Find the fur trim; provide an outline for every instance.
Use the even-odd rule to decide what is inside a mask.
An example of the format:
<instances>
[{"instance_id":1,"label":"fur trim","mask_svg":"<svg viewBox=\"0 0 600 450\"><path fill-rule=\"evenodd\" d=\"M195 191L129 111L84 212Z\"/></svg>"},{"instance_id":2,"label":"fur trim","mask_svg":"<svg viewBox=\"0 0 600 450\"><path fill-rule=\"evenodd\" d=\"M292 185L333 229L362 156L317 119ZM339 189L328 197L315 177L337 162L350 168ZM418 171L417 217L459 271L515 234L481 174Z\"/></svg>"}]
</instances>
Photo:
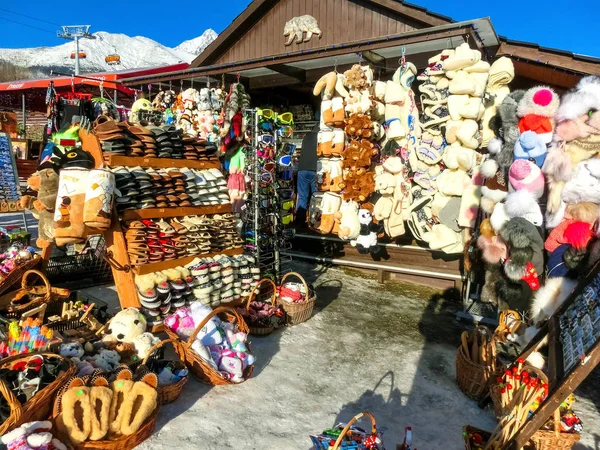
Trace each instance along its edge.
<instances>
[{"instance_id":1,"label":"fur trim","mask_svg":"<svg viewBox=\"0 0 600 450\"><path fill-rule=\"evenodd\" d=\"M122 409L125 411L121 425L121 433L124 435L130 435L135 433L156 408L157 404L157 392L155 387L150 386L143 381L139 381L134 383L133 387L124 400Z\"/></svg>"},{"instance_id":2,"label":"fur trim","mask_svg":"<svg viewBox=\"0 0 600 450\"><path fill-rule=\"evenodd\" d=\"M566 204L559 200L559 207L554 213L547 209L545 217L546 221L546 228L551 229L555 228L563 221L564 217L565 210Z\"/></svg>"},{"instance_id":3,"label":"fur trim","mask_svg":"<svg viewBox=\"0 0 600 450\"><path fill-rule=\"evenodd\" d=\"M494 155L499 153L501 151L502 147L502 141L498 138L492 138L488 143L487 149L488 148L489 153Z\"/></svg>"},{"instance_id":4,"label":"fur trim","mask_svg":"<svg viewBox=\"0 0 600 450\"><path fill-rule=\"evenodd\" d=\"M543 221L542 213L540 207L531 192L523 189L524 190L517 191L510 194L506 197L505 206L505 210L508 216L512 218L515 217L522 217L528 220L536 226L541 226Z\"/></svg>"},{"instance_id":5,"label":"fur trim","mask_svg":"<svg viewBox=\"0 0 600 450\"><path fill-rule=\"evenodd\" d=\"M514 281L519 281L525 276L526 272L526 266L517 264L512 258L511 260L504 264L504 269L505 273L508 278Z\"/></svg>"},{"instance_id":6,"label":"fur trim","mask_svg":"<svg viewBox=\"0 0 600 450\"><path fill-rule=\"evenodd\" d=\"M506 258L507 252L506 245L498 238L488 238L481 235L477 240L478 247L482 250L482 258L487 262L491 264L498 264L501 260Z\"/></svg>"},{"instance_id":7,"label":"fur trim","mask_svg":"<svg viewBox=\"0 0 600 450\"><path fill-rule=\"evenodd\" d=\"M532 366L542 370L544 369L546 363L545 359L541 353L536 351L533 351L526 359L527 363L528 363Z\"/></svg>"},{"instance_id":8,"label":"fur trim","mask_svg":"<svg viewBox=\"0 0 600 450\"><path fill-rule=\"evenodd\" d=\"M495 232L498 234L503 227L510 219L506 213L505 206L503 203L496 203L493 209L493 211L490 217L490 222Z\"/></svg>"},{"instance_id":9,"label":"fur trim","mask_svg":"<svg viewBox=\"0 0 600 450\"><path fill-rule=\"evenodd\" d=\"M91 411L89 395L89 387L79 386L70 388L63 394L61 402L62 412L62 420L69 438L72 443L77 444L86 441L91 431Z\"/></svg>"},{"instance_id":10,"label":"fur trim","mask_svg":"<svg viewBox=\"0 0 600 450\"><path fill-rule=\"evenodd\" d=\"M560 122L574 119L580 116L587 114L590 109L600 110L600 77L594 76L587 76L580 81L575 89L569 92L563 96L561 103L556 115L556 119Z\"/></svg>"},{"instance_id":11,"label":"fur trim","mask_svg":"<svg viewBox=\"0 0 600 450\"><path fill-rule=\"evenodd\" d=\"M522 248L529 247L536 238L532 233L531 229L532 225L528 223L525 219L517 218L512 218L504 225L500 231L500 235L506 243L510 243L511 248Z\"/></svg>"},{"instance_id":12,"label":"fur trim","mask_svg":"<svg viewBox=\"0 0 600 450\"><path fill-rule=\"evenodd\" d=\"M485 178L490 178L494 177L497 172L499 167L497 162L493 159L488 159L482 163L480 167L480 171L481 175Z\"/></svg>"},{"instance_id":13,"label":"fur trim","mask_svg":"<svg viewBox=\"0 0 600 450\"><path fill-rule=\"evenodd\" d=\"M482 186L481 190L482 194L482 196L492 200L496 203L504 201L507 197L508 196L508 192L494 189L491 189L486 186Z\"/></svg>"},{"instance_id":14,"label":"fur trim","mask_svg":"<svg viewBox=\"0 0 600 450\"><path fill-rule=\"evenodd\" d=\"M95 386L90 389L90 403L92 407L91 412L91 431L89 436L89 440L101 440L108 434L109 428L109 422L110 410L113 393L110 388L103 386Z\"/></svg>"},{"instance_id":15,"label":"fur trim","mask_svg":"<svg viewBox=\"0 0 600 450\"><path fill-rule=\"evenodd\" d=\"M492 214L494 208L497 202L489 198L488 199L485 195L481 197L480 205L481 209L486 213L488 214Z\"/></svg>"},{"instance_id":16,"label":"fur trim","mask_svg":"<svg viewBox=\"0 0 600 450\"><path fill-rule=\"evenodd\" d=\"M557 144L553 144L549 151L543 166L542 167L543 173L558 181L567 181L571 178L572 172L571 160L568 155L561 146Z\"/></svg>"},{"instance_id":17,"label":"fur trim","mask_svg":"<svg viewBox=\"0 0 600 450\"><path fill-rule=\"evenodd\" d=\"M565 251L563 255L563 259L566 267L571 270L578 272L579 271L586 266L587 253L586 249L578 249L570 245Z\"/></svg>"},{"instance_id":18,"label":"fur trim","mask_svg":"<svg viewBox=\"0 0 600 450\"><path fill-rule=\"evenodd\" d=\"M555 278L548 278L545 285L540 288L535 294L533 300L530 310L532 321L538 327L555 313L575 288L578 281L567 278L557 277Z\"/></svg>"},{"instance_id":19,"label":"fur trim","mask_svg":"<svg viewBox=\"0 0 600 450\"><path fill-rule=\"evenodd\" d=\"M567 242L577 249L584 249L587 245L591 238L593 233L590 224L585 222L574 222L569 224L564 231L564 236Z\"/></svg>"},{"instance_id":20,"label":"fur trim","mask_svg":"<svg viewBox=\"0 0 600 450\"><path fill-rule=\"evenodd\" d=\"M109 421L110 423L109 429L111 434L121 434L121 425L123 421L123 418L126 413L124 406L124 404L134 384L133 381L126 379L121 379L117 378L117 380L113 381L111 385L113 392L113 396L111 404Z\"/></svg>"},{"instance_id":21,"label":"fur trim","mask_svg":"<svg viewBox=\"0 0 600 450\"><path fill-rule=\"evenodd\" d=\"M576 221L585 222L592 225L599 219L600 209L599 205L591 202L579 202L577 203L571 203L566 206L565 215L566 216Z\"/></svg>"}]
</instances>

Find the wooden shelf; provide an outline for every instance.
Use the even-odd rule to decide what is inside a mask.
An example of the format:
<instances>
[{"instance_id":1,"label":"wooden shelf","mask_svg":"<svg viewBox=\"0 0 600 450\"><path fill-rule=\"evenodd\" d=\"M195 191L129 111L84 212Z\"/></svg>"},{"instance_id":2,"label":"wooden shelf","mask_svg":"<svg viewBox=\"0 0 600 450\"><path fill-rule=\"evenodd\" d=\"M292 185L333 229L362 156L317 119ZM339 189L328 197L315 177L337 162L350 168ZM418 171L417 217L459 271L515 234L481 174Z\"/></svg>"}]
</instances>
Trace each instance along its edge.
<instances>
[{"instance_id":1,"label":"wooden shelf","mask_svg":"<svg viewBox=\"0 0 600 450\"><path fill-rule=\"evenodd\" d=\"M127 221L132 220L153 219L179 217L193 215L206 215L232 212L232 204L225 204L223 205L200 206L194 207L155 208L134 210L125 210L122 214L122 220Z\"/></svg>"},{"instance_id":2,"label":"wooden shelf","mask_svg":"<svg viewBox=\"0 0 600 450\"><path fill-rule=\"evenodd\" d=\"M196 258L202 258L213 257L220 254L231 256L242 254L244 249L239 248L237 249L223 250L223 251L201 255L189 256L182 258L167 261L163 261L156 263L151 263L141 266L133 268L133 272L138 275L143 275L185 265L190 263Z\"/></svg>"},{"instance_id":3,"label":"wooden shelf","mask_svg":"<svg viewBox=\"0 0 600 450\"><path fill-rule=\"evenodd\" d=\"M182 168L201 169L220 168L221 166L219 161L200 161L184 159L155 158L123 156L117 155L105 155L105 160L108 165L113 166L136 166L158 168Z\"/></svg>"}]
</instances>

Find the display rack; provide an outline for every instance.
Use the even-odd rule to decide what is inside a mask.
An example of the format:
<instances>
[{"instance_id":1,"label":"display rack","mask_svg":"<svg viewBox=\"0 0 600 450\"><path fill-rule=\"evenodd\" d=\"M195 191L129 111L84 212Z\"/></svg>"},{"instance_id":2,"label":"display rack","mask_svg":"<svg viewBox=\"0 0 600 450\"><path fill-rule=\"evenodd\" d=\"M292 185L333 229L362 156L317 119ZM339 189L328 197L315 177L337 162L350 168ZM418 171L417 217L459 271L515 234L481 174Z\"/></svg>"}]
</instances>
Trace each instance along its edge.
<instances>
[{"instance_id":1,"label":"display rack","mask_svg":"<svg viewBox=\"0 0 600 450\"><path fill-rule=\"evenodd\" d=\"M223 205L190 207L136 209L123 211L120 217L114 210L111 228L104 234L107 245L107 258L110 262L120 302L122 307L141 307L134 282L134 275L141 275L189 264L195 257L187 257L147 264L133 268L130 264L124 234L119 220L129 221L134 220L167 218L191 215L209 215L232 212L231 204ZM198 169L219 168L221 164L217 161L199 161L180 159L134 157L111 155L105 155L105 160L108 165L149 168L194 168ZM241 253L243 249L234 249L218 252L222 254L232 255ZM215 254L198 255L205 257L215 256Z\"/></svg>"}]
</instances>

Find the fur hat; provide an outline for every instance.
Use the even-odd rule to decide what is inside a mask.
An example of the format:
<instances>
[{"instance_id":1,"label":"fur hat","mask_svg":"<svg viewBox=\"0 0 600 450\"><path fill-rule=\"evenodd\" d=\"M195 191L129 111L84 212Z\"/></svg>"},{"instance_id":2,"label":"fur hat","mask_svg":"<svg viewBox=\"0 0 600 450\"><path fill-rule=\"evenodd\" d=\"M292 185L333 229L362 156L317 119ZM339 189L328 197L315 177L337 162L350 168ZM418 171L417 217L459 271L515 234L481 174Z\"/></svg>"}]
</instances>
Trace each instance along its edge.
<instances>
[{"instance_id":1,"label":"fur hat","mask_svg":"<svg viewBox=\"0 0 600 450\"><path fill-rule=\"evenodd\" d=\"M590 202L600 204L600 159L592 158L579 163L575 169L571 178L564 186L562 193L562 200L567 203Z\"/></svg>"},{"instance_id":2,"label":"fur hat","mask_svg":"<svg viewBox=\"0 0 600 450\"><path fill-rule=\"evenodd\" d=\"M491 139L488 145L488 150L498 168L506 172L513 161L515 143L519 137L517 110L519 101L523 98L525 91L521 90L516 90L509 94L497 108L497 114L489 121L489 126L497 138ZM487 161L483 164L493 164ZM497 170L492 168L491 173Z\"/></svg>"},{"instance_id":3,"label":"fur hat","mask_svg":"<svg viewBox=\"0 0 600 450\"><path fill-rule=\"evenodd\" d=\"M523 159L518 159L510 166L509 175L509 191L527 190L531 192L536 198L540 198L544 192L544 186L545 182L544 177L539 167L530 161Z\"/></svg>"},{"instance_id":4,"label":"fur hat","mask_svg":"<svg viewBox=\"0 0 600 450\"><path fill-rule=\"evenodd\" d=\"M547 152L547 148L545 143L539 135L533 131L524 131L519 137L515 145L514 154L515 159L525 159L534 162L538 167L542 167L546 158Z\"/></svg>"},{"instance_id":5,"label":"fur hat","mask_svg":"<svg viewBox=\"0 0 600 450\"><path fill-rule=\"evenodd\" d=\"M493 211L490 217L490 222L493 229L498 234L506 222L507 222L511 219L507 215L504 203L496 203L493 209Z\"/></svg>"},{"instance_id":6,"label":"fur hat","mask_svg":"<svg viewBox=\"0 0 600 450\"><path fill-rule=\"evenodd\" d=\"M531 192L524 190L519 190L508 195L505 202L505 207L507 215L511 218L518 217L524 218L537 227L541 226L543 222L543 216L539 205Z\"/></svg>"},{"instance_id":7,"label":"fur hat","mask_svg":"<svg viewBox=\"0 0 600 450\"><path fill-rule=\"evenodd\" d=\"M509 255L510 261L505 264L505 272L509 278L515 281L519 280L524 276L527 263L531 262L535 268L538 274L542 274L544 269L543 242L541 235L537 228L529 221L521 217L511 218L500 230L500 236L506 243L509 250Z\"/></svg>"},{"instance_id":8,"label":"fur hat","mask_svg":"<svg viewBox=\"0 0 600 450\"><path fill-rule=\"evenodd\" d=\"M487 237L483 235L480 235L477 240L477 245L482 251L482 256L483 260L490 264L498 264L507 257L507 250L506 245L501 238L495 236L491 237Z\"/></svg>"},{"instance_id":9,"label":"fur hat","mask_svg":"<svg viewBox=\"0 0 600 450\"><path fill-rule=\"evenodd\" d=\"M577 203L571 203L566 205L565 216L572 219L576 221L585 222L590 224L594 224L598 220L600 211L599 205L595 203L591 202L581 202Z\"/></svg>"},{"instance_id":10,"label":"fur hat","mask_svg":"<svg viewBox=\"0 0 600 450\"><path fill-rule=\"evenodd\" d=\"M482 198L481 202L481 206L484 211L491 214L496 203L504 201L508 193L508 186L506 178L499 170L492 177L486 178L484 184L481 189Z\"/></svg>"},{"instance_id":11,"label":"fur hat","mask_svg":"<svg viewBox=\"0 0 600 450\"><path fill-rule=\"evenodd\" d=\"M559 98L555 91L549 87L545 86L536 86L526 91L519 103L517 113L519 117L524 117L531 114L551 118L555 115L560 103Z\"/></svg>"},{"instance_id":12,"label":"fur hat","mask_svg":"<svg viewBox=\"0 0 600 450\"><path fill-rule=\"evenodd\" d=\"M600 110L600 77L594 76L588 76L581 79L576 88L563 96L560 107L558 109L556 116L557 121L562 122L562 121L571 120L586 114L591 110Z\"/></svg>"}]
</instances>

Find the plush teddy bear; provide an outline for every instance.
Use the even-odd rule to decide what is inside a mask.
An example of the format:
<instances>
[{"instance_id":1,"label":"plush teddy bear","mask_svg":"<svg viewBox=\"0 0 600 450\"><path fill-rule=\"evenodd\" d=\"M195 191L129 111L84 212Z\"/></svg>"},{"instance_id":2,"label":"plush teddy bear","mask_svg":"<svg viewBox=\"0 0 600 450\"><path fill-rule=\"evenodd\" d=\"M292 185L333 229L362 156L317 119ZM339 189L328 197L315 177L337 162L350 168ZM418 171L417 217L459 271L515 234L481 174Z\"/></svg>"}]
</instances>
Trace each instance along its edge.
<instances>
[{"instance_id":1,"label":"plush teddy bear","mask_svg":"<svg viewBox=\"0 0 600 450\"><path fill-rule=\"evenodd\" d=\"M349 93L344 86L343 82L344 78L342 74L339 74L333 71L322 76L317 82L313 90L313 95L316 96L323 94L323 101L331 100L335 93L343 98L349 97Z\"/></svg>"},{"instance_id":2,"label":"plush teddy bear","mask_svg":"<svg viewBox=\"0 0 600 450\"><path fill-rule=\"evenodd\" d=\"M339 211L334 215L335 219L338 224L338 238L345 240L351 240L355 239L359 236L360 228L360 223L358 217L358 213L359 207L357 203L353 201L347 201L342 204Z\"/></svg>"},{"instance_id":3,"label":"plush teddy bear","mask_svg":"<svg viewBox=\"0 0 600 450\"><path fill-rule=\"evenodd\" d=\"M64 343L60 345L59 354L64 357L75 358L79 359L83 357L84 353L84 349L81 343L77 342L72 342L68 343Z\"/></svg>"},{"instance_id":4,"label":"plush teddy bear","mask_svg":"<svg viewBox=\"0 0 600 450\"><path fill-rule=\"evenodd\" d=\"M358 212L358 217L360 225L360 230L359 235L356 239L351 241L351 245L358 249L359 253L364 254L370 253L375 254L379 252L380 248L377 244L377 236L381 228L373 222L373 218L371 212L366 209L360 209Z\"/></svg>"},{"instance_id":5,"label":"plush teddy bear","mask_svg":"<svg viewBox=\"0 0 600 450\"><path fill-rule=\"evenodd\" d=\"M118 367L121 360L121 357L117 351L105 349L103 349L96 355L88 359L94 366L102 370L103 372L108 373L114 372Z\"/></svg>"},{"instance_id":6,"label":"plush teddy bear","mask_svg":"<svg viewBox=\"0 0 600 450\"><path fill-rule=\"evenodd\" d=\"M354 137L367 139L371 139L373 136L373 129L374 127L370 117L367 115L359 113L355 113L350 115L350 117L346 121L345 133L350 137Z\"/></svg>"},{"instance_id":7,"label":"plush teddy bear","mask_svg":"<svg viewBox=\"0 0 600 450\"><path fill-rule=\"evenodd\" d=\"M352 200L358 202L365 202L370 195L375 191L375 176L373 172L366 172L364 168L360 168L357 172L350 171L341 187L343 188L342 196L345 201Z\"/></svg>"},{"instance_id":8,"label":"plush teddy bear","mask_svg":"<svg viewBox=\"0 0 600 450\"><path fill-rule=\"evenodd\" d=\"M6 445L7 450L67 450L67 447L50 433L52 426L51 422L47 421L38 421L26 423L8 433L5 434L0 438L3 444Z\"/></svg>"},{"instance_id":9,"label":"plush teddy bear","mask_svg":"<svg viewBox=\"0 0 600 450\"><path fill-rule=\"evenodd\" d=\"M106 334L103 339L105 342L117 342L132 343L137 336L145 332L147 324L144 316L137 308L127 308L116 314L111 321Z\"/></svg>"},{"instance_id":10,"label":"plush teddy bear","mask_svg":"<svg viewBox=\"0 0 600 450\"><path fill-rule=\"evenodd\" d=\"M345 112L351 115L354 114L365 113L369 112L375 104L372 100L371 96L368 90L364 89L365 90L351 90L349 95L346 99Z\"/></svg>"},{"instance_id":11,"label":"plush teddy bear","mask_svg":"<svg viewBox=\"0 0 600 450\"><path fill-rule=\"evenodd\" d=\"M143 359L147 356L149 351L156 343L160 342L160 339L149 332L145 332L133 338L133 343L135 347L138 357Z\"/></svg>"},{"instance_id":12,"label":"plush teddy bear","mask_svg":"<svg viewBox=\"0 0 600 450\"><path fill-rule=\"evenodd\" d=\"M373 73L372 69L368 66L362 66L359 64L354 64L352 68L344 72L344 84L347 88L359 90L367 88L371 86L373 81Z\"/></svg>"}]
</instances>

